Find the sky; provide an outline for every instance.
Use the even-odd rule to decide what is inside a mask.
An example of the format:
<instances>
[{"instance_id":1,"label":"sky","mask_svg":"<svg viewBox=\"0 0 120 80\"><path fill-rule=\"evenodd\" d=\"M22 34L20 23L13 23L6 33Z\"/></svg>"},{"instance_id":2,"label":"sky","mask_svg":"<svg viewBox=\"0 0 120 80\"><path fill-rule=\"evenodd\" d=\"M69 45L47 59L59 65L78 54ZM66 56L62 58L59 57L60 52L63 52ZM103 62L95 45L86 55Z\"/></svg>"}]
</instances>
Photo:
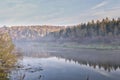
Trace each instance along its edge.
<instances>
[{"instance_id":1,"label":"sky","mask_svg":"<svg viewBox=\"0 0 120 80\"><path fill-rule=\"evenodd\" d=\"M120 17L120 0L0 0L0 26L4 26L4 25L8 26L17 25L21 26L22 25L66 25L64 26L70 25L74 25L86 22L93 20L101 19L106 17L111 18L116 18Z\"/></svg>"}]
</instances>

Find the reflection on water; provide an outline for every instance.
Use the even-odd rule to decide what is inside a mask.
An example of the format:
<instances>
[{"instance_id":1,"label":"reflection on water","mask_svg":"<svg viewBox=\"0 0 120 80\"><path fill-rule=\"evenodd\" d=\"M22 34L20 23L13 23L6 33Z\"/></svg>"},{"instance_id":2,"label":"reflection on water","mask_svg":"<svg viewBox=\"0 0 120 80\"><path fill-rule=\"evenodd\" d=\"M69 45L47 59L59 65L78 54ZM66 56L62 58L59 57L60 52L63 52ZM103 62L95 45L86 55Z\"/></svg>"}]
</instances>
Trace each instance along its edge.
<instances>
[{"instance_id":1,"label":"reflection on water","mask_svg":"<svg viewBox=\"0 0 120 80\"><path fill-rule=\"evenodd\" d=\"M11 80L16 80L16 79L24 77L24 80L87 80L89 77L89 80L119 80L120 72L120 70L108 72L101 68L100 70L97 66L95 70L93 67L89 67L89 65L82 65L82 64L80 65L79 63L75 63L75 62L71 60L72 61L66 61L65 59L53 57L45 58L26 57L24 57L22 61L18 62L24 66L25 67L18 68L20 69L13 70L11 74L15 76L11 77Z\"/></svg>"},{"instance_id":2,"label":"reflection on water","mask_svg":"<svg viewBox=\"0 0 120 80\"><path fill-rule=\"evenodd\" d=\"M60 49L53 48L34 46L30 44L24 45L22 44L17 46L20 50L24 56L23 59L18 61L19 64L23 66L21 66L11 71L11 80L16 80L17 78L25 80L119 80L120 78L120 55L119 50L103 50L105 51L100 50L82 49L74 49L58 48Z\"/></svg>"},{"instance_id":3,"label":"reflection on water","mask_svg":"<svg viewBox=\"0 0 120 80\"><path fill-rule=\"evenodd\" d=\"M45 58L53 57L64 58L66 60L71 61L71 60L80 64L89 65L91 67L97 68L95 67L103 68L107 71L116 70L120 68L120 53L119 53L120 51L118 50L107 50L101 51L103 50L98 50L82 49L75 50L69 49L61 49L63 48L55 49L51 49L44 47L39 46L41 47L39 47L27 45L24 47L26 48L19 46L24 56L32 57Z\"/></svg>"}]
</instances>

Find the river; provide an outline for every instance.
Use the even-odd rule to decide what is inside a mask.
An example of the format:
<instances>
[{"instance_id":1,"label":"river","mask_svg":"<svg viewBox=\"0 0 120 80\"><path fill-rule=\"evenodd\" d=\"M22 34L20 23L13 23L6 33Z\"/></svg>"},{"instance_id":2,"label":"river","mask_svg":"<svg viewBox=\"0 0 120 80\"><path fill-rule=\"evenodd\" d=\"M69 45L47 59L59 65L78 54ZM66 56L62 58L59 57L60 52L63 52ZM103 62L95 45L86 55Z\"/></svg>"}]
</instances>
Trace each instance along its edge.
<instances>
[{"instance_id":1,"label":"river","mask_svg":"<svg viewBox=\"0 0 120 80\"><path fill-rule=\"evenodd\" d=\"M30 42L23 42L21 43L15 43L16 45L16 47L22 56L23 57L18 60L18 64L21 66L18 68L12 69L10 75L10 80L119 80L120 78L120 50L105 50L87 49L82 49L76 48L78 49L66 48L60 48L54 47L52 48L48 46L49 45L44 46L36 42L28 43Z\"/></svg>"}]
</instances>

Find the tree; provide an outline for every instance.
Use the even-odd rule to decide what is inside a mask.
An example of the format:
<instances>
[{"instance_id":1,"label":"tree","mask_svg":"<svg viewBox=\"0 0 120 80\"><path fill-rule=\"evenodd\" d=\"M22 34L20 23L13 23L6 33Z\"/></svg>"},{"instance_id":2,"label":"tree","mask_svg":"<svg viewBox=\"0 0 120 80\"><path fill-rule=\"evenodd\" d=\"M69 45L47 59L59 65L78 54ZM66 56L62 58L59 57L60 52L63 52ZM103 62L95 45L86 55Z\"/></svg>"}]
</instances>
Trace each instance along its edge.
<instances>
[{"instance_id":1,"label":"tree","mask_svg":"<svg viewBox=\"0 0 120 80\"><path fill-rule=\"evenodd\" d=\"M13 48L14 50L14 45L12 43L10 36L9 37L8 33L0 33L0 66L1 70L3 68L8 68L14 66L15 63L17 59L15 54L12 54Z\"/></svg>"}]
</instances>

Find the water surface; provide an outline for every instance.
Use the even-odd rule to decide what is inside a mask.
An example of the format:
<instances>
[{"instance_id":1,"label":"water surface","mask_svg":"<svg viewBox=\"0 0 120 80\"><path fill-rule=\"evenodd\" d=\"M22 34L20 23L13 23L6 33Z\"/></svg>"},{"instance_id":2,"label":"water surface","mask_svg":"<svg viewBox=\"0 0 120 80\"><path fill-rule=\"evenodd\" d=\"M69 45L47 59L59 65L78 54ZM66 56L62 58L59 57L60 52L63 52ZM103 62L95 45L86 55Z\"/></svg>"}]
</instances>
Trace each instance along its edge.
<instances>
[{"instance_id":1,"label":"water surface","mask_svg":"<svg viewBox=\"0 0 120 80\"><path fill-rule=\"evenodd\" d=\"M21 65L21 67L17 68L12 70L10 76L11 74L11 80L15 80L21 78L23 78L23 80L119 80L120 78L120 55L119 50L104 50L86 49L80 49L62 48L51 48L43 46L39 46L39 43L24 43L16 46L20 51L23 56L23 58L18 61L19 65ZM38 44L38 46L34 45L37 44Z\"/></svg>"}]
</instances>

